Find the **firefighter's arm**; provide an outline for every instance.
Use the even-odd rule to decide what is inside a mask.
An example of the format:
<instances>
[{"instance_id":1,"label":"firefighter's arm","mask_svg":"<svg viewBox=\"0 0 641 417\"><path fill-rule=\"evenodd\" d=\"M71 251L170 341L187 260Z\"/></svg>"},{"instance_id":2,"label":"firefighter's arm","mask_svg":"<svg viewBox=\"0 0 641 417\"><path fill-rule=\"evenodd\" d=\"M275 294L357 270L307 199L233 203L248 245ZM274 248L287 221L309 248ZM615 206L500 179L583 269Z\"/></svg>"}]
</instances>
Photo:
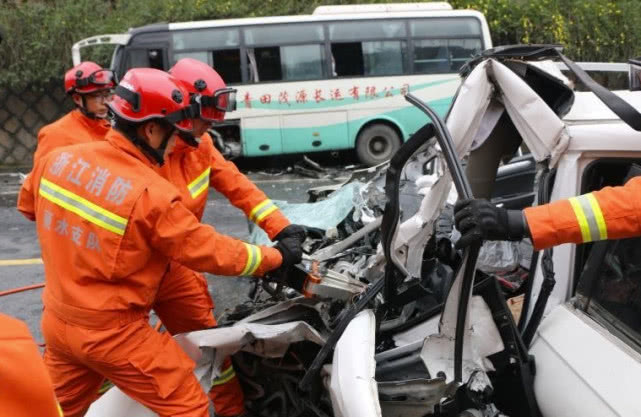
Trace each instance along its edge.
<instances>
[{"instance_id":1,"label":"firefighter's arm","mask_svg":"<svg viewBox=\"0 0 641 417\"><path fill-rule=\"evenodd\" d=\"M227 276L244 275L262 276L267 272L277 268L282 264L282 254L276 249L264 246L253 245L219 233L211 226L200 223L196 217L183 205L178 196L162 204L153 203L164 198L159 195L154 198L148 192L143 194L140 201L136 205L136 209L150 212L145 216L146 229L150 236L151 246L173 260L194 270Z\"/></svg>"},{"instance_id":2,"label":"firefighter's arm","mask_svg":"<svg viewBox=\"0 0 641 417\"><path fill-rule=\"evenodd\" d=\"M54 142L50 138L52 135L49 134L52 128L49 124L49 126L45 126L39 130L37 140L37 145L33 157L34 164L44 156L51 152L52 150L56 148L56 145L61 146L65 144L61 144L51 143Z\"/></svg>"},{"instance_id":3,"label":"firefighter's arm","mask_svg":"<svg viewBox=\"0 0 641 417\"><path fill-rule=\"evenodd\" d=\"M527 208L524 212L535 248L538 250L565 243L585 243L599 240L628 238L641 235L641 177L632 179L623 186L615 187L606 187L598 191L536 207Z\"/></svg>"},{"instance_id":4,"label":"firefighter's arm","mask_svg":"<svg viewBox=\"0 0 641 417\"><path fill-rule=\"evenodd\" d=\"M29 174L25 179L21 187L18 198L17 205L17 209L28 219L35 222L35 196L33 192L33 175Z\"/></svg>"},{"instance_id":5,"label":"firefighter's arm","mask_svg":"<svg viewBox=\"0 0 641 417\"><path fill-rule=\"evenodd\" d=\"M278 208L257 186L238 170L234 163L226 160L213 145L210 136L206 134L202 137L201 146L205 146L212 154L211 163L210 183L212 187L229 199L232 204L243 211L249 219L262 228L272 240L281 231L291 223Z\"/></svg>"}]
</instances>

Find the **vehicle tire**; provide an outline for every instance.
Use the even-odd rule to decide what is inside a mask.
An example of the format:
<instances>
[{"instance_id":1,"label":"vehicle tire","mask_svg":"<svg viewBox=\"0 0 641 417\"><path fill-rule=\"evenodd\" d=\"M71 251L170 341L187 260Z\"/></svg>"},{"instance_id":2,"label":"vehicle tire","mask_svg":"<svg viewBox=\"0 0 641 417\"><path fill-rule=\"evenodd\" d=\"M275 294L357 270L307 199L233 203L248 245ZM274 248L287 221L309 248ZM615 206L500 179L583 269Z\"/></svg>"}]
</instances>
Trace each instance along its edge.
<instances>
[{"instance_id":1,"label":"vehicle tire","mask_svg":"<svg viewBox=\"0 0 641 417\"><path fill-rule=\"evenodd\" d=\"M400 147L401 143L399 136L394 129L389 126L382 124L374 124L362 130L359 134L356 143L356 152L358 157L361 162L368 166L375 166L390 159Z\"/></svg>"}]
</instances>

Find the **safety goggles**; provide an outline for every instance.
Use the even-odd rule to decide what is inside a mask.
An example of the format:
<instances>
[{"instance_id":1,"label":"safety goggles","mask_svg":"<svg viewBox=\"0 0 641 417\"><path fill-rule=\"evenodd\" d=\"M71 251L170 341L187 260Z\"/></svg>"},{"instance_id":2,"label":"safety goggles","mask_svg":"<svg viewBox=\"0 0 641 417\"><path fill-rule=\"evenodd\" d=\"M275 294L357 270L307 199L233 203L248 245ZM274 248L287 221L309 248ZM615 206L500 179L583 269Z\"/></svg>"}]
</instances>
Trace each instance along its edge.
<instances>
[{"instance_id":1,"label":"safety goggles","mask_svg":"<svg viewBox=\"0 0 641 417\"><path fill-rule=\"evenodd\" d=\"M641 90L641 57L636 57L638 58L628 59L629 67L629 91L637 91Z\"/></svg>"},{"instance_id":2,"label":"safety goggles","mask_svg":"<svg viewBox=\"0 0 641 417\"><path fill-rule=\"evenodd\" d=\"M108 69L100 69L91 74L87 77L81 78L76 78L76 88L81 88L86 87L91 85L96 86L115 86L117 83L117 78L114 72Z\"/></svg>"},{"instance_id":3,"label":"safety goggles","mask_svg":"<svg viewBox=\"0 0 641 417\"><path fill-rule=\"evenodd\" d=\"M236 110L236 94L237 90L232 88L221 88L223 89L216 90L212 96L198 95L194 96L194 100L199 104L200 116L203 119L207 121L215 121L221 116L216 113L219 112L230 112Z\"/></svg>"}]
</instances>

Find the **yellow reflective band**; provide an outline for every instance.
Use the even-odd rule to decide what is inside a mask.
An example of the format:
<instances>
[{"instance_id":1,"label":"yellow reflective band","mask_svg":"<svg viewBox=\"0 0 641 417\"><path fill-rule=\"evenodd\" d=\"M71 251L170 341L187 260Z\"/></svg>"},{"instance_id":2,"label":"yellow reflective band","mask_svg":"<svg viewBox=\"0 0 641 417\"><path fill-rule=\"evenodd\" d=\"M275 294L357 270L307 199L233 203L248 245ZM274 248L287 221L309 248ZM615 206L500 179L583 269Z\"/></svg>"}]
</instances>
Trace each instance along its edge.
<instances>
[{"instance_id":1,"label":"yellow reflective band","mask_svg":"<svg viewBox=\"0 0 641 417\"><path fill-rule=\"evenodd\" d=\"M209 185L209 177L211 170L210 166L194 180L188 185L188 189L191 195L194 199L198 197L202 192L208 189Z\"/></svg>"},{"instance_id":2,"label":"yellow reflective band","mask_svg":"<svg viewBox=\"0 0 641 417\"><path fill-rule=\"evenodd\" d=\"M279 209L270 199L267 199L262 202L253 208L249 216L250 220L255 223L259 223L270 214Z\"/></svg>"},{"instance_id":3,"label":"yellow reflective band","mask_svg":"<svg viewBox=\"0 0 641 417\"><path fill-rule=\"evenodd\" d=\"M260 223L263 219L275 211L279 209L278 208L276 205L274 205L272 206L260 214L256 219L256 223Z\"/></svg>"},{"instance_id":4,"label":"yellow reflective band","mask_svg":"<svg viewBox=\"0 0 641 417\"><path fill-rule=\"evenodd\" d=\"M59 401L58 403L56 399L56 404L59 416L62 417L64 417L63 411L59 403Z\"/></svg>"},{"instance_id":5,"label":"yellow reflective band","mask_svg":"<svg viewBox=\"0 0 641 417\"><path fill-rule=\"evenodd\" d=\"M115 385L109 380L105 380L100 388L99 387L98 393L101 394L105 393L107 391L113 387Z\"/></svg>"},{"instance_id":6,"label":"yellow reflective band","mask_svg":"<svg viewBox=\"0 0 641 417\"><path fill-rule=\"evenodd\" d=\"M253 275L260 265L262 261L262 254L260 249L256 246L248 244L243 242L245 245L247 252L247 259L245 267L240 275Z\"/></svg>"},{"instance_id":7,"label":"yellow reflective band","mask_svg":"<svg viewBox=\"0 0 641 417\"><path fill-rule=\"evenodd\" d=\"M599 234L600 240L604 240L608 239L607 230L607 226L602 212L599 204L595 196L591 192L585 196L588 200L593 212L595 221L596 221L599 230Z\"/></svg>"},{"instance_id":8,"label":"yellow reflective band","mask_svg":"<svg viewBox=\"0 0 641 417\"><path fill-rule=\"evenodd\" d=\"M105 229L120 235L124 235L128 221L124 218L117 215L65 189L54 183L42 178L39 189L39 194L46 199L59 206L78 215L79 216Z\"/></svg>"},{"instance_id":9,"label":"yellow reflective band","mask_svg":"<svg viewBox=\"0 0 641 417\"><path fill-rule=\"evenodd\" d=\"M583 243L591 241L591 236L590 231L586 217L582 207L580 203L576 197L571 197L569 201L572 207L578 222L581 231Z\"/></svg>"},{"instance_id":10,"label":"yellow reflective band","mask_svg":"<svg viewBox=\"0 0 641 417\"><path fill-rule=\"evenodd\" d=\"M212 386L216 386L224 384L228 382L236 376L235 372L232 366L231 366L225 370L221 375L212 380Z\"/></svg>"},{"instance_id":11,"label":"yellow reflective band","mask_svg":"<svg viewBox=\"0 0 641 417\"><path fill-rule=\"evenodd\" d=\"M259 211L265 206L273 202L270 201L272 200L266 199L254 207L251 211L249 217L253 222L256 215L256 213Z\"/></svg>"}]
</instances>

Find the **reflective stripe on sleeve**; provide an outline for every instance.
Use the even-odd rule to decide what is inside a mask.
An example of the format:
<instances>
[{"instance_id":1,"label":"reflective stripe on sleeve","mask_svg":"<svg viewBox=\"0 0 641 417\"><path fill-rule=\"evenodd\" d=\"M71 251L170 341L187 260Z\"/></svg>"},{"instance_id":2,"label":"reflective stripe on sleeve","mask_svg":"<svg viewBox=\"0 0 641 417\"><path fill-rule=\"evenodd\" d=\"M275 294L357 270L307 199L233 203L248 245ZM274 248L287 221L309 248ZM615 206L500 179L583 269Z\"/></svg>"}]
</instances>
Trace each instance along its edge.
<instances>
[{"instance_id":1,"label":"reflective stripe on sleeve","mask_svg":"<svg viewBox=\"0 0 641 417\"><path fill-rule=\"evenodd\" d=\"M211 168L209 167L203 172L195 179L188 185L188 189L192 198L194 199L198 197L201 193L209 188L209 181Z\"/></svg>"},{"instance_id":2,"label":"reflective stripe on sleeve","mask_svg":"<svg viewBox=\"0 0 641 417\"><path fill-rule=\"evenodd\" d=\"M572 207L578 222L582 236L583 243L607 239L607 226L602 211L598 202L592 193L570 198L569 201Z\"/></svg>"},{"instance_id":3,"label":"reflective stripe on sleeve","mask_svg":"<svg viewBox=\"0 0 641 417\"><path fill-rule=\"evenodd\" d=\"M256 246L244 243L247 251L247 258L246 265L240 275L253 275L260 265L262 261L262 254L260 248Z\"/></svg>"},{"instance_id":4,"label":"reflective stripe on sleeve","mask_svg":"<svg viewBox=\"0 0 641 417\"><path fill-rule=\"evenodd\" d=\"M279 209L270 199L267 199L255 206L251 211L249 217L251 221L255 223L259 223L270 214Z\"/></svg>"},{"instance_id":5,"label":"reflective stripe on sleeve","mask_svg":"<svg viewBox=\"0 0 641 417\"><path fill-rule=\"evenodd\" d=\"M222 372L220 376L217 377L212 380L212 386L216 386L224 384L228 382L233 379L236 375L233 366L229 366L226 370Z\"/></svg>"},{"instance_id":6,"label":"reflective stripe on sleeve","mask_svg":"<svg viewBox=\"0 0 641 417\"><path fill-rule=\"evenodd\" d=\"M120 235L124 235L128 221L124 218L117 215L54 183L42 178L40 184L39 191L39 195L57 205L67 210L100 227Z\"/></svg>"}]
</instances>

